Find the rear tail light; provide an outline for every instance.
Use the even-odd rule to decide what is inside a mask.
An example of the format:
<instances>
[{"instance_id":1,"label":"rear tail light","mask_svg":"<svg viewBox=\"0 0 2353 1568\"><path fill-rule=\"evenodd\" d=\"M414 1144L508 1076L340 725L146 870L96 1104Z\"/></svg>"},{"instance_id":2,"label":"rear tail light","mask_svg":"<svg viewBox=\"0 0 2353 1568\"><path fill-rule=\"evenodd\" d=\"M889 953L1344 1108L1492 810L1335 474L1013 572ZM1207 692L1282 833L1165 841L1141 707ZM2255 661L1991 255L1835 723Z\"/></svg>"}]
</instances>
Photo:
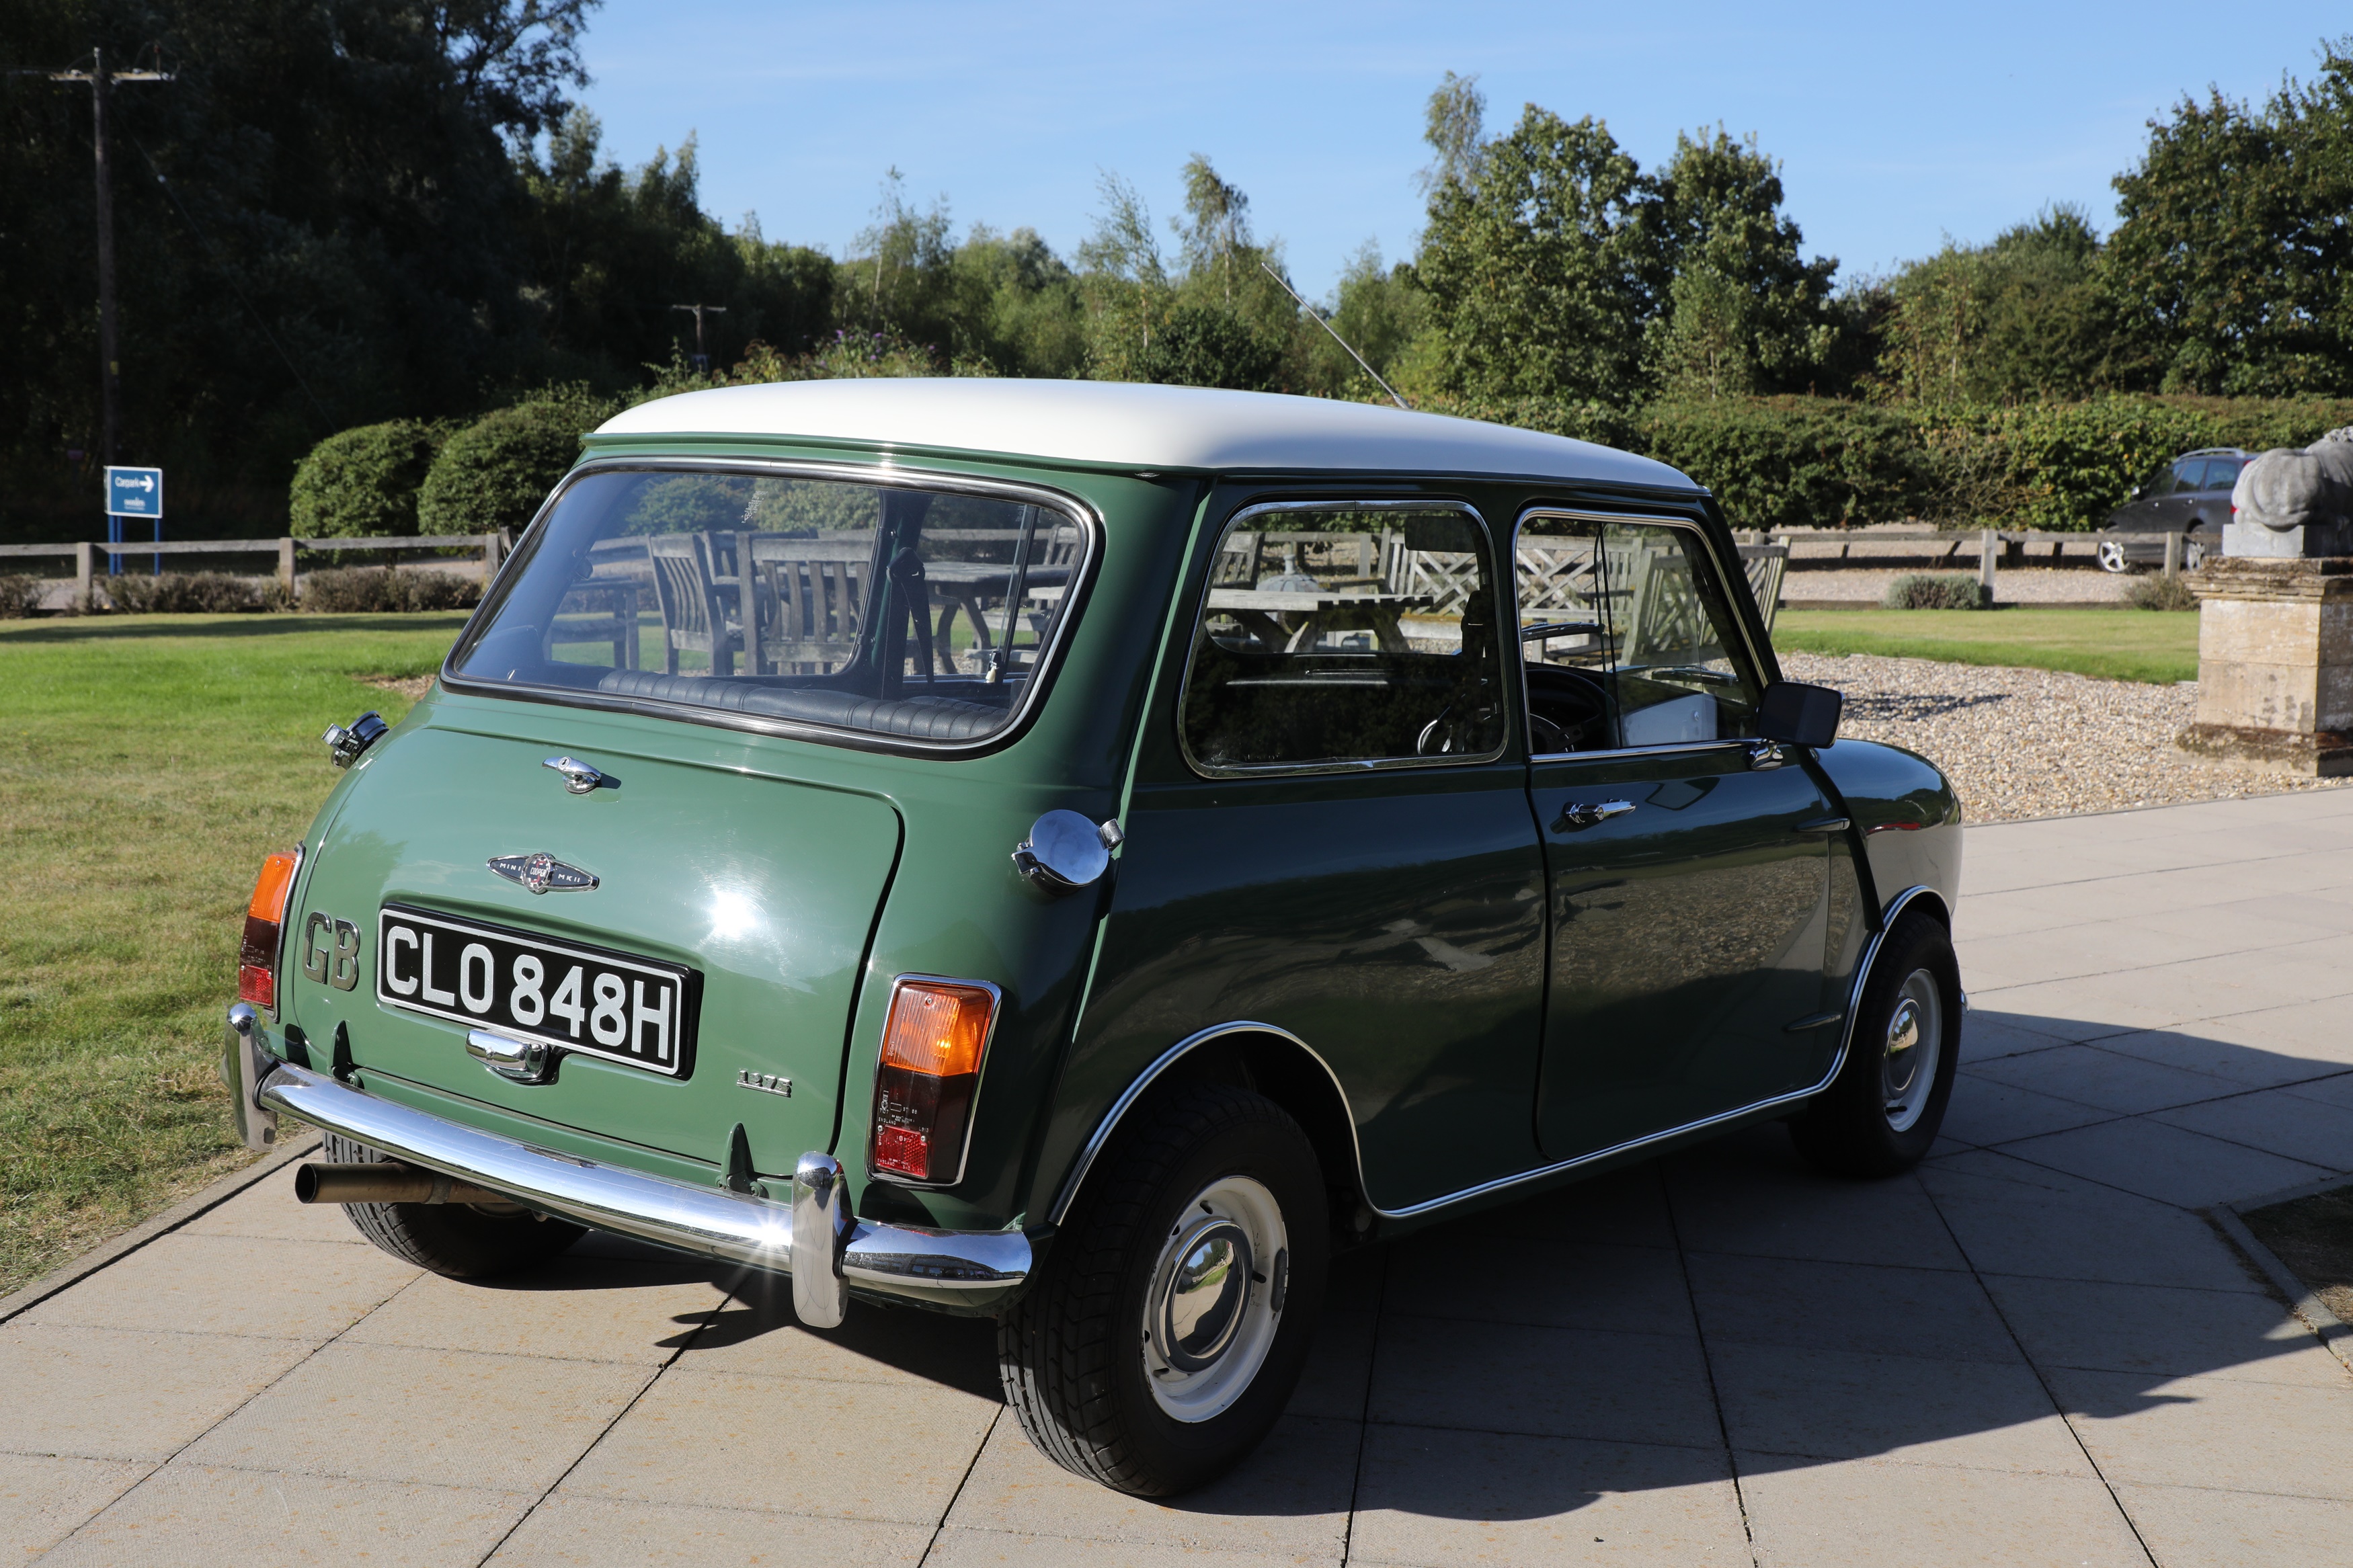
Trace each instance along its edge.
<instances>
[{"instance_id":1,"label":"rear tail light","mask_svg":"<svg viewBox=\"0 0 2353 1568\"><path fill-rule=\"evenodd\" d=\"M242 1002L276 1012L275 981L282 942L283 915L301 853L299 845L294 850L268 855L258 879L248 909L239 952L238 996Z\"/></svg>"},{"instance_id":2,"label":"rear tail light","mask_svg":"<svg viewBox=\"0 0 2353 1568\"><path fill-rule=\"evenodd\" d=\"M961 1177L981 1065L999 1001L998 989L984 983L904 977L895 984L885 1025L876 1079L869 1168L878 1177L921 1184L952 1184Z\"/></svg>"}]
</instances>

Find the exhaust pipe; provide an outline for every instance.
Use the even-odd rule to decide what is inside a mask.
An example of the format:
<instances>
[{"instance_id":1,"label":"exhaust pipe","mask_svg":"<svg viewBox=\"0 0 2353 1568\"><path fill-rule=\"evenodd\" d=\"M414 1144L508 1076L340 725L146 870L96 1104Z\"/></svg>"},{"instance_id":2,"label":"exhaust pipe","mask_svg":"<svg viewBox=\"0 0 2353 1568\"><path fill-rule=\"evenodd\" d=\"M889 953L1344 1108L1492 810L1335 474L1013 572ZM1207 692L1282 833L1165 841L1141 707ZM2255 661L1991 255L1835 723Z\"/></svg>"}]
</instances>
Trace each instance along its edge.
<instances>
[{"instance_id":1,"label":"exhaust pipe","mask_svg":"<svg viewBox=\"0 0 2353 1568\"><path fill-rule=\"evenodd\" d=\"M305 1163L296 1168L295 1193L302 1204L485 1204L512 1205L516 1201L508 1194L434 1172L396 1163Z\"/></svg>"}]
</instances>

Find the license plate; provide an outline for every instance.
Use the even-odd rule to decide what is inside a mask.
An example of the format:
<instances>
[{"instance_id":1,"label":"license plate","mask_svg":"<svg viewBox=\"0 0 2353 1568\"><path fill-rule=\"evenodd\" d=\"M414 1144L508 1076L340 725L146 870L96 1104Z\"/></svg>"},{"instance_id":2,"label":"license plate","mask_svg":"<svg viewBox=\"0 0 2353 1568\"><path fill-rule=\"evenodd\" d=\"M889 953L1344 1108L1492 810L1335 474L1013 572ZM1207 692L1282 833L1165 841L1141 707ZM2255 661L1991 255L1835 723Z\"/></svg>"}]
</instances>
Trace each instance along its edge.
<instances>
[{"instance_id":1,"label":"license plate","mask_svg":"<svg viewBox=\"0 0 2353 1568\"><path fill-rule=\"evenodd\" d=\"M375 992L382 1004L671 1076L685 1077L691 1064L700 976L684 967L387 904L380 910Z\"/></svg>"}]
</instances>

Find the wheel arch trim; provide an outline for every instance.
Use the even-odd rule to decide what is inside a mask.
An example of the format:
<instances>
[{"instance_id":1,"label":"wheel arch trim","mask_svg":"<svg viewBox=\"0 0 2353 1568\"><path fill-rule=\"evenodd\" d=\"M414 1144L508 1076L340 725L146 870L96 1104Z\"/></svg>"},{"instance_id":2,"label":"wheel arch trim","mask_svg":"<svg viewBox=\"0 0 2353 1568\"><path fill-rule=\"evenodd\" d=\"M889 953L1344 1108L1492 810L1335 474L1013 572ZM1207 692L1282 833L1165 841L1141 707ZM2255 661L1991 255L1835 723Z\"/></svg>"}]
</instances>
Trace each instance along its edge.
<instances>
[{"instance_id":1,"label":"wheel arch trim","mask_svg":"<svg viewBox=\"0 0 2353 1568\"><path fill-rule=\"evenodd\" d=\"M1062 1183L1047 1217L1056 1226L1064 1221L1094 1163L1127 1114L1158 1079L1195 1050L1217 1041L1238 1036L1258 1035L1283 1042L1314 1062L1328 1081L1347 1128L1354 1170L1351 1173L1361 1194L1365 1191L1362 1155L1352 1109L1336 1073L1320 1053L1290 1030L1260 1021L1238 1020L1214 1025L1184 1037L1152 1061L1106 1110Z\"/></svg>"}]
</instances>

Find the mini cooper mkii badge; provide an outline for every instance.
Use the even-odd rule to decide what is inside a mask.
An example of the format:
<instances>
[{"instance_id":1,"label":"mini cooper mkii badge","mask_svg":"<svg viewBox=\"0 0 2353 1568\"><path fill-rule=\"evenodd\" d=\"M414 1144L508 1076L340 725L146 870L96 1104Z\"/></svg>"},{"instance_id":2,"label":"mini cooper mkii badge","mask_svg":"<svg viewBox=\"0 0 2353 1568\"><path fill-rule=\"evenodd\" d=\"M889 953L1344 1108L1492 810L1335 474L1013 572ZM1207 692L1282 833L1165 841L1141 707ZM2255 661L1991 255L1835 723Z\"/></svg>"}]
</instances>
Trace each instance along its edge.
<instances>
[{"instance_id":1,"label":"mini cooper mkii badge","mask_svg":"<svg viewBox=\"0 0 2353 1568\"><path fill-rule=\"evenodd\" d=\"M597 877L543 852L496 857L486 863L493 873L521 885L535 895L553 891L594 889L600 884Z\"/></svg>"}]
</instances>

